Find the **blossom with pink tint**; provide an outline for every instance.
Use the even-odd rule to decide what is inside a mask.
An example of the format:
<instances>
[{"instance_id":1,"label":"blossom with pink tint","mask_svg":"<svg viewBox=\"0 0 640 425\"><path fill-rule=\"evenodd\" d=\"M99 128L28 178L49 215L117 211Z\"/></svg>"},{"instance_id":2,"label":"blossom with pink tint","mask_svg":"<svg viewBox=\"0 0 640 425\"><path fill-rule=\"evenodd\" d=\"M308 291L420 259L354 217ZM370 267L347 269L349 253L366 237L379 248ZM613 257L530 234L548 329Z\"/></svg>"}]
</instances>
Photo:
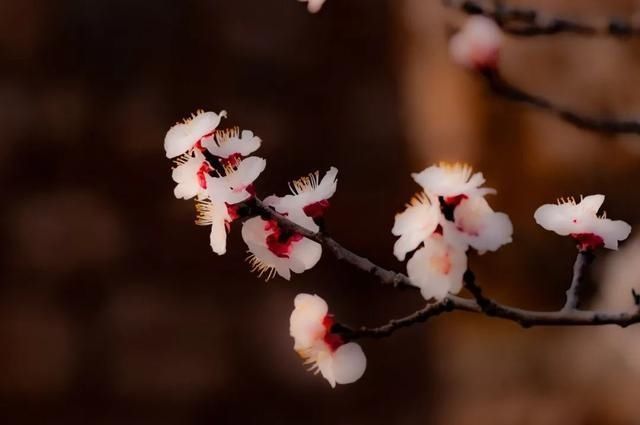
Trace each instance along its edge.
<instances>
[{"instance_id":1,"label":"blossom with pink tint","mask_svg":"<svg viewBox=\"0 0 640 425\"><path fill-rule=\"evenodd\" d=\"M258 272L259 276L266 275L266 281L278 274L288 281L291 277L291 270L295 273L301 273L314 267L321 257L322 251L321 245L299 234L282 229L275 220L264 220L258 216L244 222L242 229L242 237L248 248L249 256L248 260L252 270Z\"/></svg>"},{"instance_id":2,"label":"blossom with pink tint","mask_svg":"<svg viewBox=\"0 0 640 425\"><path fill-rule=\"evenodd\" d=\"M245 130L241 131L237 126L233 128L215 132L203 139L201 143L202 147L206 149L213 155L226 160L241 157L245 157L256 151L261 146L261 139L254 135L253 131Z\"/></svg>"},{"instance_id":3,"label":"blossom with pink tint","mask_svg":"<svg viewBox=\"0 0 640 425\"><path fill-rule=\"evenodd\" d=\"M165 137L164 146L167 158L175 158L194 149L199 142L205 137L214 133L220 122L222 117L226 117L226 111L223 111L218 114L211 112L205 112L199 109L195 114L170 128Z\"/></svg>"},{"instance_id":4,"label":"blossom with pink tint","mask_svg":"<svg viewBox=\"0 0 640 425\"><path fill-rule=\"evenodd\" d=\"M476 196L483 196L487 194L496 193L494 189L479 187L486 183L483 174L479 172L473 174L473 168L466 164L458 163L451 164L442 161L439 165L435 165L427 168L421 172L412 174L413 179L424 189L427 194L436 198L442 197L445 203L457 205L462 198Z\"/></svg>"},{"instance_id":5,"label":"blossom with pink tint","mask_svg":"<svg viewBox=\"0 0 640 425\"><path fill-rule=\"evenodd\" d=\"M476 15L467 19L461 30L450 39L449 46L450 55L455 62L467 68L476 70L493 69L497 68L500 50L502 45L503 37L502 31L496 23L491 19L480 15Z\"/></svg>"},{"instance_id":6,"label":"blossom with pink tint","mask_svg":"<svg viewBox=\"0 0 640 425\"><path fill-rule=\"evenodd\" d=\"M441 215L439 203L437 199L433 203L425 193L417 193L412 199L403 212L396 215L394 225L392 229L392 234L399 237L394 246L394 254L399 261L404 261L407 253L413 251L435 231L439 223Z\"/></svg>"},{"instance_id":7,"label":"blossom with pink tint","mask_svg":"<svg viewBox=\"0 0 640 425\"><path fill-rule=\"evenodd\" d=\"M546 204L538 208L534 215L536 222L541 226L562 236L570 236L576 240L580 250L588 250L603 247L614 250L618 250L618 242L626 239L631 231L631 226L626 222L619 220L611 220L606 217L606 212L600 216L596 215L605 200L605 195L598 194L585 197L578 203L572 198L558 200L558 204Z\"/></svg>"},{"instance_id":8,"label":"blossom with pink tint","mask_svg":"<svg viewBox=\"0 0 640 425\"><path fill-rule=\"evenodd\" d=\"M176 165L172 173L172 178L177 184L174 190L175 198L187 200L197 196L200 199L204 199L207 195L207 177L212 169L212 167L201 152L196 151L191 155L182 155L175 160Z\"/></svg>"},{"instance_id":9,"label":"blossom with pink tint","mask_svg":"<svg viewBox=\"0 0 640 425\"><path fill-rule=\"evenodd\" d=\"M320 11L322 7L326 0L297 0L303 2L308 2L308 11L311 13L316 13Z\"/></svg>"},{"instance_id":10,"label":"blossom with pink tint","mask_svg":"<svg viewBox=\"0 0 640 425\"><path fill-rule=\"evenodd\" d=\"M407 271L411 284L419 288L423 297L427 300L434 299L438 301L442 300L450 293L457 294L463 287L463 276L467 268L466 247L448 240L439 233L433 233L425 242L424 246L415 252L407 264Z\"/></svg>"},{"instance_id":11,"label":"blossom with pink tint","mask_svg":"<svg viewBox=\"0 0 640 425\"><path fill-rule=\"evenodd\" d=\"M289 187L292 194L279 197L273 195L268 197L264 200L265 204L273 208L278 212L287 216L287 218L299 225L312 231L316 232L320 229L313 219L322 217L330 205L329 200L335 192L337 187L337 175L338 171L335 167L331 167L322 179L317 171L292 182Z\"/></svg>"},{"instance_id":12,"label":"blossom with pink tint","mask_svg":"<svg viewBox=\"0 0 640 425\"><path fill-rule=\"evenodd\" d=\"M480 255L488 251L495 251L504 245L512 242L513 226L507 214L494 211L483 197L477 196L463 199L454 210L454 222L442 222L445 235L457 238L460 242L477 250Z\"/></svg>"},{"instance_id":13,"label":"blossom with pink tint","mask_svg":"<svg viewBox=\"0 0 640 425\"><path fill-rule=\"evenodd\" d=\"M360 346L353 342L345 342L340 335L332 333L332 327L335 322L332 315L328 314L328 304L318 295L298 294L294 301L294 309L290 318L290 334L294 339L294 350L305 360L305 364L312 364L310 371L320 372L333 388L338 384L347 384L355 382L362 377L366 368L366 358Z\"/></svg>"}]
</instances>

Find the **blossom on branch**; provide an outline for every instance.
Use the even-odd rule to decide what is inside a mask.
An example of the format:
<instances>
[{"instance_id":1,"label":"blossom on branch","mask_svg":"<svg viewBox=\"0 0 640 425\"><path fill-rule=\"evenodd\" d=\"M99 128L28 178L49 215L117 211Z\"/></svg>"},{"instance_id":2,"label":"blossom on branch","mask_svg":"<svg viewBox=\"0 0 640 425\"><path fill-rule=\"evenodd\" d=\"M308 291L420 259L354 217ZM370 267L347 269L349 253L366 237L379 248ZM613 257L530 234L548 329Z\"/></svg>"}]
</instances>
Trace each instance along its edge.
<instances>
[{"instance_id":1,"label":"blossom on branch","mask_svg":"<svg viewBox=\"0 0 640 425\"><path fill-rule=\"evenodd\" d=\"M206 200L197 204L198 217L195 224L202 225L211 225L210 242L212 250L219 255L226 254L226 238L231 222L238 217L235 205L252 197L254 193L253 183L266 167L266 160L256 157L250 157L243 160L239 160L232 164L226 164L225 169L226 175L218 177L206 176Z\"/></svg>"},{"instance_id":2,"label":"blossom on branch","mask_svg":"<svg viewBox=\"0 0 640 425\"><path fill-rule=\"evenodd\" d=\"M335 322L333 316L328 313L328 304L318 295L298 294L294 301L294 309L290 318L290 334L294 339L294 350L305 360L305 364L311 364L310 371L320 372L333 388L338 384L347 384L355 382L362 377L366 368L366 358L362 349L357 343L344 341L341 336L332 332L332 328Z\"/></svg>"},{"instance_id":3,"label":"blossom on branch","mask_svg":"<svg viewBox=\"0 0 640 425\"><path fill-rule=\"evenodd\" d=\"M392 230L392 234L400 237L394 245L394 254L399 261L404 261L407 253L413 251L431 235L436 229L439 223L441 215L439 201L432 202L425 193L419 193L414 196L406 207L405 211L396 215L395 222Z\"/></svg>"},{"instance_id":4,"label":"blossom on branch","mask_svg":"<svg viewBox=\"0 0 640 425\"><path fill-rule=\"evenodd\" d=\"M268 197L264 200L265 204L273 208L278 212L282 214L295 223L312 231L316 232L320 229L314 220L322 217L330 205L329 200L335 192L337 187L337 168L331 167L322 179L317 171L292 182L288 185L292 194L281 197L273 195Z\"/></svg>"},{"instance_id":5,"label":"blossom on branch","mask_svg":"<svg viewBox=\"0 0 640 425\"><path fill-rule=\"evenodd\" d=\"M583 197L577 204L574 198L559 199L557 204L544 204L536 210L534 217L537 223L547 230L552 231L562 236L570 236L577 241L579 251L590 250L602 247L614 250L618 250L618 242L626 239L631 231L631 226L626 222L619 220L613 220L606 218L606 212L599 216L597 214L605 199L604 195L599 194Z\"/></svg>"},{"instance_id":6,"label":"blossom on branch","mask_svg":"<svg viewBox=\"0 0 640 425\"><path fill-rule=\"evenodd\" d=\"M413 179L424 189L427 194L432 195L437 198L443 197L446 204L458 204L464 197L481 196L488 194L496 193L495 189L487 188L480 188L485 182L483 174L479 172L473 174L473 170L469 165L460 163L450 164L442 161L440 164L429 167L419 173L412 173Z\"/></svg>"},{"instance_id":7,"label":"blossom on branch","mask_svg":"<svg viewBox=\"0 0 640 425\"><path fill-rule=\"evenodd\" d=\"M431 299L442 300L450 293L457 294L463 287L463 275L467 268L466 247L447 240L442 234L434 233L425 242L425 246L415 252L407 264L407 272L412 285L419 287L423 296L427 300Z\"/></svg>"},{"instance_id":8,"label":"blossom on branch","mask_svg":"<svg viewBox=\"0 0 640 425\"><path fill-rule=\"evenodd\" d=\"M196 151L191 155L183 155L175 159L176 165L172 172L172 178L177 184L174 190L174 195L179 199L183 199L187 200L197 196L199 200L206 197L207 181L206 179L212 169L212 167L201 152Z\"/></svg>"},{"instance_id":9,"label":"blossom on branch","mask_svg":"<svg viewBox=\"0 0 640 425\"><path fill-rule=\"evenodd\" d=\"M196 147L202 139L213 134L218 126L222 117L226 117L226 111L222 111L218 114L211 112L205 112L199 109L195 114L170 128L165 137L164 146L167 158L174 158L190 151Z\"/></svg>"},{"instance_id":10,"label":"blossom on branch","mask_svg":"<svg viewBox=\"0 0 640 425\"><path fill-rule=\"evenodd\" d=\"M461 200L458 206L454 209L453 218L453 222L442 222L445 228L445 232L453 238L457 238L462 243L475 249L480 255L488 251L495 251L504 245L512 242L513 226L507 214L494 211L483 197L476 196ZM455 226L455 231L448 231L447 225L451 225Z\"/></svg>"},{"instance_id":11,"label":"blossom on branch","mask_svg":"<svg viewBox=\"0 0 640 425\"><path fill-rule=\"evenodd\" d=\"M476 15L467 19L461 30L450 39L449 46L450 55L455 62L467 68L477 70L493 69L497 68L500 50L502 43L503 34L498 25L491 19L480 15Z\"/></svg>"},{"instance_id":12,"label":"blossom on branch","mask_svg":"<svg viewBox=\"0 0 640 425\"><path fill-rule=\"evenodd\" d=\"M260 277L265 274L268 281L277 274L289 281L292 272L301 273L314 267L320 259L322 252L321 245L297 233L284 229L274 220L265 220L260 217L254 217L244 223L242 229L242 237L248 248L249 255L248 260L252 271L258 272Z\"/></svg>"},{"instance_id":13,"label":"blossom on branch","mask_svg":"<svg viewBox=\"0 0 640 425\"><path fill-rule=\"evenodd\" d=\"M201 144L209 153L226 161L241 157L245 157L256 151L261 146L261 139L254 135L253 131L245 130L241 131L237 126L233 128L215 132L212 134L203 138Z\"/></svg>"}]
</instances>

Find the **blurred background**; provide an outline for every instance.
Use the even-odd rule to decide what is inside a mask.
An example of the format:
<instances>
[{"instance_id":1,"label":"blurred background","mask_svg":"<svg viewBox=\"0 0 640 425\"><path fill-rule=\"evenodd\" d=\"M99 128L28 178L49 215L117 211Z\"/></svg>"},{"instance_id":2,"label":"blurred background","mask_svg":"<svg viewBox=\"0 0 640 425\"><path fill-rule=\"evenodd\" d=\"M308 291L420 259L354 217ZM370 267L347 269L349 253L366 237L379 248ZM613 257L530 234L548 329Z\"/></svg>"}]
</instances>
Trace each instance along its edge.
<instances>
[{"instance_id":1,"label":"blurred background","mask_svg":"<svg viewBox=\"0 0 640 425\"><path fill-rule=\"evenodd\" d=\"M487 293L501 301L530 309L556 309L562 305L575 253L572 243L534 226L533 210L559 196L604 193L609 216L639 223L640 136L613 137L582 131L545 114L495 98L479 78L453 65L447 55L447 38L465 17L433 0L329 0L320 14L313 16L296 0L49 0L0 0L0 179L3 195L0 212L0 420L3 424L128 425L255 424L628 424L637 423L637 399L640 392L640 329L521 329L514 324L459 312L398 332L393 338L363 342L369 367L361 381L331 390L327 382L304 371L287 331L295 294L308 291L323 296L341 320L354 325L378 325L424 305L417 293L389 289L326 254L316 268L287 282L277 278L267 284L249 273L237 225L230 238L229 253L221 259L210 252L207 229L194 226L194 203L176 200L162 142L169 126L199 108L230 111L225 123L252 130L264 140L260 153L269 163L258 183L259 194L285 193L287 181L317 169L339 168L339 186L327 219L331 233L346 246L389 268L405 269L392 255L392 217L418 189L408 174L441 160L469 161L500 192L491 205L510 214L515 227L514 244L470 261ZM625 118L640 117L640 45L636 40L560 36L507 40L499 65L509 81L587 114ZM620 252L597 257L585 304L615 310L632 308L631 287L640 288L640 241L629 240ZM629 0L511 0L541 10L596 22L615 16L630 17L640 10L640 3Z\"/></svg>"}]
</instances>

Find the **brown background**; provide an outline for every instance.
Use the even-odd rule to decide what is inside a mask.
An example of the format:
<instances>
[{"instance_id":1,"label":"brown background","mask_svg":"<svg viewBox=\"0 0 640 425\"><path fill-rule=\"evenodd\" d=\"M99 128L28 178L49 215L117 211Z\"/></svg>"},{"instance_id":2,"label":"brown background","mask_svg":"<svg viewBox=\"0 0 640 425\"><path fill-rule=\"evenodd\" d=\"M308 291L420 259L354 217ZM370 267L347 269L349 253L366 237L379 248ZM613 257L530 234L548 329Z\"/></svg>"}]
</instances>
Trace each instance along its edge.
<instances>
[{"instance_id":1,"label":"brown background","mask_svg":"<svg viewBox=\"0 0 640 425\"><path fill-rule=\"evenodd\" d=\"M304 371L288 335L288 319L296 292L319 293L347 323L376 325L411 312L423 304L415 294L380 287L374 280L325 255L317 267L288 283L279 279L266 284L249 273L237 226L230 239L229 254L221 259L209 252L207 230L193 225L193 203L176 200L162 141L168 126L198 108L230 111L226 124L252 129L265 141L260 152L269 166L257 184L260 194L283 193L288 180L317 169L340 168L339 187L327 220L332 234L347 246L390 268L404 268L392 257L392 217L418 188L408 174L442 159L470 161L500 191L491 204L511 215L515 228L514 243L493 254L470 259L487 293L503 301L530 308L553 309L561 305L575 254L571 243L533 225L534 208L563 195L606 193L608 214L635 224L640 217L638 194L640 136L613 138L578 130L541 113L494 98L478 78L452 65L446 55L446 36L462 19L432 0L329 0L321 14L312 17L296 0L63 0L0 0L0 180L3 194L0 229L0 421L4 424L184 425L189 424L631 424L636 420L640 370L640 335L633 329L520 329L512 324L457 312L396 334L392 339L363 342L370 366L357 384L330 389L325 381ZM508 80L586 113L627 118L640 115L638 42L561 36L551 38L507 39L500 64ZM594 303L623 306L640 268L640 245L630 243L614 262L598 259L589 291ZM633 1L530 1L541 9L589 19L634 13ZM616 291L595 291L608 285Z\"/></svg>"}]
</instances>

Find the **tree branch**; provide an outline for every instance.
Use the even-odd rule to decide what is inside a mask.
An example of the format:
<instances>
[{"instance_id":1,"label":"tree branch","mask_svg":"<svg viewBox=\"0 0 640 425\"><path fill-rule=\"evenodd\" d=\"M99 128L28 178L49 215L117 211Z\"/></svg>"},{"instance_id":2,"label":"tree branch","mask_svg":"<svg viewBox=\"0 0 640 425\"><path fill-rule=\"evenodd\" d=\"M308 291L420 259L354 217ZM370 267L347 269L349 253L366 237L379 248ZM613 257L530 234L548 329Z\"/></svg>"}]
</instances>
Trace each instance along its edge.
<instances>
[{"instance_id":1,"label":"tree branch","mask_svg":"<svg viewBox=\"0 0 640 425\"><path fill-rule=\"evenodd\" d=\"M640 134L640 121L622 121L596 118L587 116L555 104L543 97L531 94L506 82L496 70L487 70L480 72L494 93L508 100L529 105L541 110L547 111L561 119L570 123L577 127L597 132L613 134Z\"/></svg>"},{"instance_id":2,"label":"tree branch","mask_svg":"<svg viewBox=\"0 0 640 425\"><path fill-rule=\"evenodd\" d=\"M590 250L581 251L578 253L573 269L573 276L571 285L566 292L566 301L562 311L568 311L577 309L579 306L579 292L585 277L586 272L594 257L593 252Z\"/></svg>"},{"instance_id":3,"label":"tree branch","mask_svg":"<svg viewBox=\"0 0 640 425\"><path fill-rule=\"evenodd\" d=\"M483 15L492 19L501 27L504 32L519 36L539 36L552 35L560 33L569 33L590 36L604 36L627 37L640 35L640 28L633 26L630 22L619 19L610 19L605 26L590 25L566 18L545 16L534 9L507 6L501 2L493 2L495 6L489 7L483 2L471 0L442 0L445 6L458 9L469 15Z\"/></svg>"},{"instance_id":4,"label":"tree branch","mask_svg":"<svg viewBox=\"0 0 640 425\"><path fill-rule=\"evenodd\" d=\"M608 313L575 309L544 312L521 309L500 304L484 296L471 271L467 271L464 276L466 288L471 292L475 299L467 299L451 294L441 301L432 303L408 316L393 320L382 326L372 328L362 327L357 329L341 324L335 325L333 330L349 340L367 337L378 338L388 336L399 329L423 322L440 314L456 310L482 314L514 322L526 328L534 326L585 326L616 325L624 327L640 322L640 309L633 313ZM337 258L348 263L357 268L378 278L381 283L398 287L416 289L406 275L385 269L343 247L336 241L320 232L316 233L294 223L265 205L260 199L254 198L253 202L246 204L251 210L266 219L273 219L283 228L300 234L321 244ZM577 261L580 279L586 267L587 257Z\"/></svg>"}]
</instances>

